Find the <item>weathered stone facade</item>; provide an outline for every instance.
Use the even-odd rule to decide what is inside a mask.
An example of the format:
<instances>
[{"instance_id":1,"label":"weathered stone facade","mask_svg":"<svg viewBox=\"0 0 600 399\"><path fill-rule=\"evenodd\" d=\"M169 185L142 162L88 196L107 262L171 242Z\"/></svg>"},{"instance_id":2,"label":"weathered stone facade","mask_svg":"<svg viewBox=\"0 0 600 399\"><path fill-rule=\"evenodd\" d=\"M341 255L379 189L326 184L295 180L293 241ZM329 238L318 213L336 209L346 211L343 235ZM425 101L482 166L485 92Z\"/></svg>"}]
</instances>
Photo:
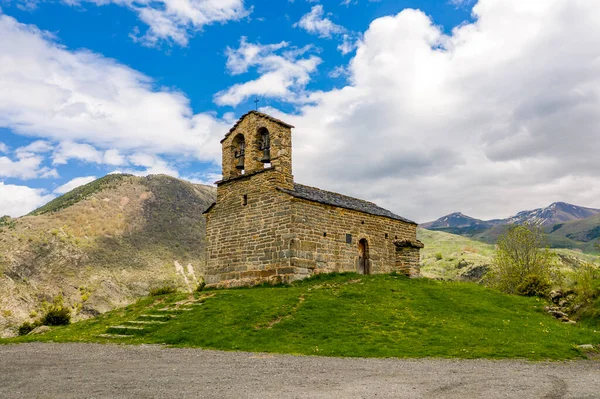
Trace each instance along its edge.
<instances>
[{"instance_id":1,"label":"weathered stone facade","mask_svg":"<svg viewBox=\"0 0 600 399\"><path fill-rule=\"evenodd\" d=\"M207 263L204 277L209 286L228 286L251 285L263 282L293 281L317 273L351 271L363 273L387 273L395 271L414 276L419 275L419 250L423 246L416 238L416 224L379 207L372 203L294 183L292 172L291 126L268 115L253 111L241 118L222 141L223 157L223 180L217 183L217 202L206 211L207 223Z\"/></svg>"}]
</instances>

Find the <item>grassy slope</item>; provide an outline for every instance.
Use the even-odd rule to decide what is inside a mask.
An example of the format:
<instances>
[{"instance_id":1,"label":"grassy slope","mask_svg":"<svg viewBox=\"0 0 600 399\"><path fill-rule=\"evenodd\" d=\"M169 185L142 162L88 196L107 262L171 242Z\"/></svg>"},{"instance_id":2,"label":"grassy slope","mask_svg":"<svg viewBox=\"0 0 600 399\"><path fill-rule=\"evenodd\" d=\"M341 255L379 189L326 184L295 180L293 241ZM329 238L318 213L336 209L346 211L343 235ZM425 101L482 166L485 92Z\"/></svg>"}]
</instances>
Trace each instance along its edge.
<instances>
[{"instance_id":1,"label":"grassy slope","mask_svg":"<svg viewBox=\"0 0 600 399\"><path fill-rule=\"evenodd\" d=\"M598 249L594 246L600 241L600 215L596 215L582 220L573 221L561 224L555 225L548 237L551 244L556 247L573 248L579 248L587 252L598 253Z\"/></svg>"},{"instance_id":2,"label":"grassy slope","mask_svg":"<svg viewBox=\"0 0 600 399\"><path fill-rule=\"evenodd\" d=\"M422 241L426 246L421 250L422 272L425 277L439 277L449 279L455 279L460 270L458 267L459 262L464 261L471 263L473 265L489 265L494 251L494 246L462 236L444 232L418 229L418 239ZM438 259L440 253L442 258Z\"/></svg>"},{"instance_id":3,"label":"grassy slope","mask_svg":"<svg viewBox=\"0 0 600 399\"><path fill-rule=\"evenodd\" d=\"M425 277L439 277L447 279L455 279L461 271L459 267L459 262L464 261L472 265L487 265L491 263L495 245L489 244L466 237L438 231L418 229L418 238L425 244L425 248L421 250L422 272ZM600 259L596 256L565 248L557 249L550 250L559 255L556 260L560 267L570 268L580 262L594 262L598 263ZM438 253L442 256L440 260Z\"/></svg>"},{"instance_id":4,"label":"grassy slope","mask_svg":"<svg viewBox=\"0 0 600 399\"><path fill-rule=\"evenodd\" d=\"M219 290L202 293L206 298L202 306L190 306L191 311L171 312L177 316L164 324L158 324L139 333L133 338L120 338L119 342L139 344L143 343L198 347L227 350L242 350L314 355L376 357L424 357L569 359L583 356L574 347L579 344L600 344L600 332L584 326L563 324L548 316L542 309L544 304L537 299L505 295L475 284L418 279L412 280L399 276L387 275L365 276L347 275L321 276L286 287ZM29 336L4 342L20 342L36 340L62 342L68 341L107 342L112 340L99 337L108 327L142 319L142 314L165 314L157 310L175 302L190 299L190 295L176 294L168 296L143 299L132 305L67 327L60 327L43 336Z\"/></svg>"}]
</instances>

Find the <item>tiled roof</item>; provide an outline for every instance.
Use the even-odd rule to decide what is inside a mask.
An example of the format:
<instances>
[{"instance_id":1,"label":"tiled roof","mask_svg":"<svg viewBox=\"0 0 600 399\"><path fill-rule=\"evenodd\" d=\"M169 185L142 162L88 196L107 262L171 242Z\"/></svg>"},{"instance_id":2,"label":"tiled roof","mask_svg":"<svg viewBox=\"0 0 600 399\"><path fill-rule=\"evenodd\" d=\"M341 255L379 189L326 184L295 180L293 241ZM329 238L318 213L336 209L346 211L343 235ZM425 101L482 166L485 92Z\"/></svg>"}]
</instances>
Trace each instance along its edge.
<instances>
[{"instance_id":1,"label":"tiled roof","mask_svg":"<svg viewBox=\"0 0 600 399\"><path fill-rule=\"evenodd\" d=\"M330 205L358 211L373 215L385 217L413 224L417 224L416 223L393 213L370 202L332 192L321 190L320 189L299 184L294 184L294 190L280 188L280 190L295 197Z\"/></svg>"},{"instance_id":2,"label":"tiled roof","mask_svg":"<svg viewBox=\"0 0 600 399\"><path fill-rule=\"evenodd\" d=\"M236 129L243 119L244 119L249 115L253 114L263 118L265 118L272 122L277 123L284 126L288 128L294 128L294 126L282 121L267 114L252 110L240 117L238 120L229 131L221 141L221 143Z\"/></svg>"}]
</instances>

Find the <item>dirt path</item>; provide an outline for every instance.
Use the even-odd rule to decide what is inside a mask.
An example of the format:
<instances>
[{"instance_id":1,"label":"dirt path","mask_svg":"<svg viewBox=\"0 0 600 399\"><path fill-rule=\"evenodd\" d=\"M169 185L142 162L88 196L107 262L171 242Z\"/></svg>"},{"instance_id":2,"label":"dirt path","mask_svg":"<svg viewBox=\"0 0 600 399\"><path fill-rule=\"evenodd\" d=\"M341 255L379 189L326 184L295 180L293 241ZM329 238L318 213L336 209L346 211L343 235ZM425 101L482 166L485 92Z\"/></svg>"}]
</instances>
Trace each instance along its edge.
<instances>
[{"instance_id":1,"label":"dirt path","mask_svg":"<svg viewBox=\"0 0 600 399\"><path fill-rule=\"evenodd\" d=\"M456 360L343 359L337 358L305 357L165 348L154 346L127 346L84 344L36 344L0 345L0 398L372 398L600 398L600 361L537 363L514 361Z\"/></svg>"}]
</instances>

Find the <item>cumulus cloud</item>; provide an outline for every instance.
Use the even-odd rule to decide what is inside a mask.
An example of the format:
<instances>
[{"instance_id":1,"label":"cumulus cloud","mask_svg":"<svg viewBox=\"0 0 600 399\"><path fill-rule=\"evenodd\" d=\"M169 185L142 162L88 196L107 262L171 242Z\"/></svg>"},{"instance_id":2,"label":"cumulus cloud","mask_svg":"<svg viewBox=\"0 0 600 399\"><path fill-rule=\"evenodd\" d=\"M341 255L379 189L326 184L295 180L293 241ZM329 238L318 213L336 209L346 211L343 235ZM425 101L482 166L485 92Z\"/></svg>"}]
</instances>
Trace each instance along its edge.
<instances>
[{"instance_id":1,"label":"cumulus cloud","mask_svg":"<svg viewBox=\"0 0 600 399\"><path fill-rule=\"evenodd\" d=\"M55 189L53 193L60 194L64 194L78 187L90 183L98 178L95 176L87 176L85 177L79 177L75 178Z\"/></svg>"},{"instance_id":2,"label":"cumulus cloud","mask_svg":"<svg viewBox=\"0 0 600 399\"><path fill-rule=\"evenodd\" d=\"M0 181L0 215L8 215L12 217L18 217L26 214L43 205L54 198L54 196L47 194L43 189L36 189L24 186L5 184Z\"/></svg>"},{"instance_id":3,"label":"cumulus cloud","mask_svg":"<svg viewBox=\"0 0 600 399\"><path fill-rule=\"evenodd\" d=\"M320 57L305 54L314 49L310 45L302 48L291 48L288 42L264 45L257 43L249 43L245 37L241 37L240 44L238 49L227 48L226 53L228 58L227 67L230 73L234 75L245 73L252 67L256 68L260 74L257 79L235 85L216 94L214 100L219 105L237 105L255 95L274 98L284 101L293 102L301 101L304 89L309 82L311 73L315 72L321 61Z\"/></svg>"},{"instance_id":4,"label":"cumulus cloud","mask_svg":"<svg viewBox=\"0 0 600 399\"><path fill-rule=\"evenodd\" d=\"M30 152L21 152L16 153L16 158L11 158L7 156L0 156L0 177L26 179L41 178L58 177L58 174L56 170L43 165L44 157L38 155Z\"/></svg>"},{"instance_id":5,"label":"cumulus cloud","mask_svg":"<svg viewBox=\"0 0 600 399\"><path fill-rule=\"evenodd\" d=\"M8 153L9 149L7 145L5 143L1 142L0 143L0 153Z\"/></svg>"},{"instance_id":6,"label":"cumulus cloud","mask_svg":"<svg viewBox=\"0 0 600 399\"><path fill-rule=\"evenodd\" d=\"M45 153L50 151L54 148L52 144L46 141L42 140L37 140L25 146L20 147L15 151L18 153Z\"/></svg>"},{"instance_id":7,"label":"cumulus cloud","mask_svg":"<svg viewBox=\"0 0 600 399\"><path fill-rule=\"evenodd\" d=\"M101 55L84 50L71 51L57 44L51 36L33 26L21 24L11 17L0 14L0 79L2 86L0 93L0 127L8 128L17 133L39 138L45 141L60 143L53 157L57 164L79 157L94 162L103 162L115 165L121 163L121 154L140 152L151 154L173 154L206 162L220 162L219 139L227 129L228 125L210 113L194 114L185 95L176 91L156 88L151 78ZM90 147L78 155L67 149L82 145Z\"/></svg>"},{"instance_id":8,"label":"cumulus cloud","mask_svg":"<svg viewBox=\"0 0 600 399\"><path fill-rule=\"evenodd\" d=\"M147 46L153 46L164 40L170 41L182 46L186 46L191 36L197 31L202 29L206 26L216 23L225 23L229 21L237 21L247 16L252 11L245 7L243 0L62 0L62 3L73 6L83 6L90 3L99 6L113 4L127 8L135 12L140 20L149 27L142 35L137 28L131 37ZM35 4L44 0L19 0L20 4L35 8Z\"/></svg>"},{"instance_id":9,"label":"cumulus cloud","mask_svg":"<svg viewBox=\"0 0 600 399\"><path fill-rule=\"evenodd\" d=\"M347 30L342 26L338 25L333 22L326 16L322 5L316 5L312 7L310 12L302 16L298 22L294 24L294 27L298 27L303 29L312 34L315 34L323 38L329 38L333 35L344 33Z\"/></svg>"},{"instance_id":10,"label":"cumulus cloud","mask_svg":"<svg viewBox=\"0 0 600 399\"><path fill-rule=\"evenodd\" d=\"M600 9L595 0L553 0L524 2L520 0L480 0L473 8L474 22L461 25L447 35L423 12L407 9L394 16L382 17L372 22L348 67L348 86L327 92L318 92L311 95L312 104L304 105L296 115L286 115L274 110L269 110L297 127L294 134L295 175L297 180L373 200L403 215L423 222L457 210L483 218L504 217L519 210L540 207L558 199L600 208L600 155L600 112Z\"/></svg>"}]
</instances>

